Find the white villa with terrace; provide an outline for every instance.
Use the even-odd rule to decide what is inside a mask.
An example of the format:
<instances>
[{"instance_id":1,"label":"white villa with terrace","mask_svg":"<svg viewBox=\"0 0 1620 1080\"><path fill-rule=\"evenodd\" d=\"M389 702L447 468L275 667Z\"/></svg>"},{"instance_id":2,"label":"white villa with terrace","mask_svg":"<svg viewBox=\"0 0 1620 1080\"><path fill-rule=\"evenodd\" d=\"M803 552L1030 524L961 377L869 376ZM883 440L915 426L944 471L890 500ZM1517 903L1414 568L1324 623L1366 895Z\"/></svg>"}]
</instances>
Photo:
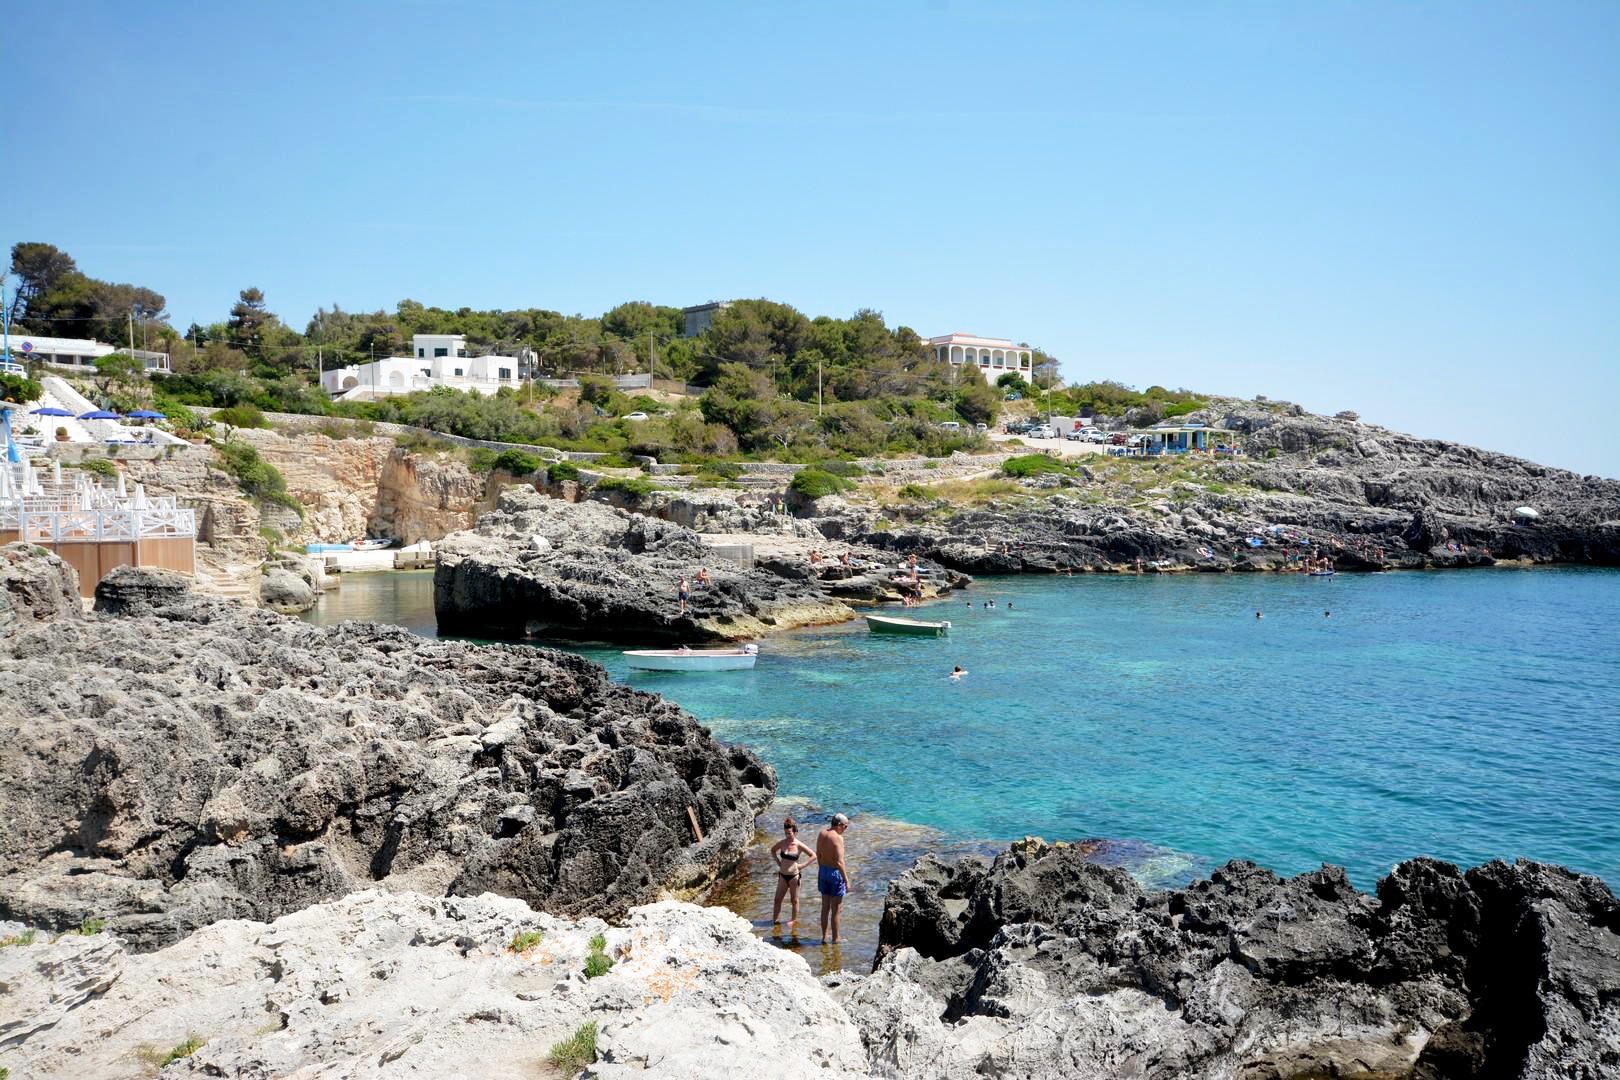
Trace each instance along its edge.
<instances>
[{"instance_id":1,"label":"white villa with terrace","mask_svg":"<svg viewBox=\"0 0 1620 1080\"><path fill-rule=\"evenodd\" d=\"M929 338L925 341L933 350L937 360L955 365L964 364L977 364L987 381L993 383L998 376L1012 371L1029 380L1032 376L1032 351L1029 347L1017 345L1009 339L992 338L957 332L951 334Z\"/></svg>"},{"instance_id":2,"label":"white villa with terrace","mask_svg":"<svg viewBox=\"0 0 1620 1080\"><path fill-rule=\"evenodd\" d=\"M404 394L444 386L459 390L491 395L503 387L520 388L524 372L533 363L534 355L526 350L522 356L470 356L465 335L439 334L419 334L412 337L413 356L388 358L324 371L321 376L322 388L336 398L360 398Z\"/></svg>"},{"instance_id":3,"label":"white villa with terrace","mask_svg":"<svg viewBox=\"0 0 1620 1080\"><path fill-rule=\"evenodd\" d=\"M19 363L36 360L57 368L94 371L96 361L101 357L115 353L129 354L143 361L147 373L158 372L166 374L171 371L169 353L121 347L87 339L72 339L40 336L16 331L9 333L8 344L12 361Z\"/></svg>"}]
</instances>

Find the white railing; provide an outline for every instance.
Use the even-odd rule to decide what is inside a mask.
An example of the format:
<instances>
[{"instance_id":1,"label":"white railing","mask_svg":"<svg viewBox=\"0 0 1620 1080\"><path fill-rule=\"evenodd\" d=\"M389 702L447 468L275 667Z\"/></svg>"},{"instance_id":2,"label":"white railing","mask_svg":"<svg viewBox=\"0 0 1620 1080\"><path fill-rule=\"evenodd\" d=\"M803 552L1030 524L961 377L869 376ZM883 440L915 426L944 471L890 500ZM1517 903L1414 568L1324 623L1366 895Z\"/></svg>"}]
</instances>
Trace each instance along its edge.
<instances>
[{"instance_id":1,"label":"white railing","mask_svg":"<svg viewBox=\"0 0 1620 1080\"><path fill-rule=\"evenodd\" d=\"M195 511L187 509L87 510L31 512L9 506L0 508L0 529L17 530L19 541L41 543L130 542L142 539L177 539L194 538L196 534Z\"/></svg>"}]
</instances>

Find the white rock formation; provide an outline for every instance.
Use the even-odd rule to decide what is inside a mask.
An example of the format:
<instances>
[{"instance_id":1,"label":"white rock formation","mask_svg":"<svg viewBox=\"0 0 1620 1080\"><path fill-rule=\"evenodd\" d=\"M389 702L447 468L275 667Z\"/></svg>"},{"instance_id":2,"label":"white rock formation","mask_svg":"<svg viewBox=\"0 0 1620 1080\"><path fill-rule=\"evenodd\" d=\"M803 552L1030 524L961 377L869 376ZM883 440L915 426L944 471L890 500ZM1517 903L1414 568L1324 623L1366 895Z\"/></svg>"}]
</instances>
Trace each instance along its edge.
<instances>
[{"instance_id":1,"label":"white rock formation","mask_svg":"<svg viewBox=\"0 0 1620 1080\"><path fill-rule=\"evenodd\" d=\"M580 1074L592 1077L732 1078L757 1077L841 1080L868 1074L857 1030L796 955L760 942L742 919L724 910L668 901L636 908L622 929L592 919L562 920L498 896L439 898L372 890L308 908L269 924L238 920L216 923L161 951L131 955L109 934L64 937L0 949L0 1062L17 1078L148 1078L167 1053L193 1037L203 1046L168 1066L162 1074L259 1078L465 1078L526 1080L563 1074L547 1061L549 1049L588 1021L598 1024L598 1061ZM605 935L613 969L591 980L583 974L590 938ZM508 948L515 933L538 930L542 939L520 954Z\"/></svg>"}]
</instances>

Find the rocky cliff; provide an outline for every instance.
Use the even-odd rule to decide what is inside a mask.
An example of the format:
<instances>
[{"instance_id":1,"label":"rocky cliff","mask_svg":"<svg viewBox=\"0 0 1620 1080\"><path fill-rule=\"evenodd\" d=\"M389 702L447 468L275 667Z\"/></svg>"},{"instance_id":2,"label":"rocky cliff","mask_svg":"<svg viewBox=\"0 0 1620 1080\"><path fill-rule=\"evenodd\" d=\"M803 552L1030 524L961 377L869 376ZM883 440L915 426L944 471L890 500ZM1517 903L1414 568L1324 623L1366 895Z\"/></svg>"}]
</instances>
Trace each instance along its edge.
<instances>
[{"instance_id":1,"label":"rocky cliff","mask_svg":"<svg viewBox=\"0 0 1620 1080\"><path fill-rule=\"evenodd\" d=\"M497 636L554 635L638 642L724 640L754 637L773 629L845 621L854 613L804 576L784 577L760 568L745 570L720 562L695 532L671 522L591 502L571 503L547 497L525 486L502 491L496 510L480 518L474 530L448 536L439 549L435 581L435 608L441 631ZM676 589L681 577L690 580L705 566L714 580L708 588L694 587L686 611L681 611Z\"/></svg>"},{"instance_id":2,"label":"rocky cliff","mask_svg":"<svg viewBox=\"0 0 1620 1080\"><path fill-rule=\"evenodd\" d=\"M1620 906L1602 882L1548 865L1492 863L1466 871L1428 858L1401 863L1370 896L1358 893L1334 866L1286 880L1249 863L1234 862L1183 890L1145 894L1125 872L1089 864L1080 849L1029 840L990 860L970 856L953 864L926 857L889 886L873 975L832 978L836 994L859 1025L877 1075L911 1077L1206 1077L1257 1080L1315 1077L1479 1078L1483 1077L1620 1077Z\"/></svg>"},{"instance_id":3,"label":"rocky cliff","mask_svg":"<svg viewBox=\"0 0 1620 1080\"><path fill-rule=\"evenodd\" d=\"M927 497L881 506L839 502L817 522L825 532L902 553L915 552L970 573L1050 572L1148 568L1219 570L1263 570L1295 567L1300 556L1325 556L1340 570L1491 565L1499 560L1620 565L1620 481L1576 474L1457 444L1416 438L1361 423L1233 402L1200 417L1217 426L1214 439L1245 443L1244 456L1178 455L1157 459L1082 458L1069 472L1046 472L1019 480L1020 493L1003 494L972 507ZM1514 516L1521 505L1537 511L1533 520Z\"/></svg>"},{"instance_id":4,"label":"rocky cliff","mask_svg":"<svg viewBox=\"0 0 1620 1080\"><path fill-rule=\"evenodd\" d=\"M351 623L330 630L193 594L185 577L121 567L99 585L94 615L59 601L75 583L70 567L36 549L13 547L0 564L0 686L0 915L58 930L98 917L140 949L168 943L221 918L267 918L374 885L440 894L503 893L562 914L615 915L666 890L696 889L730 864L753 837L753 816L775 787L772 771L746 750L719 745L687 714L661 699L612 683L602 669L575 656L525 647L479 646L417 638L397 628Z\"/></svg>"}]
</instances>

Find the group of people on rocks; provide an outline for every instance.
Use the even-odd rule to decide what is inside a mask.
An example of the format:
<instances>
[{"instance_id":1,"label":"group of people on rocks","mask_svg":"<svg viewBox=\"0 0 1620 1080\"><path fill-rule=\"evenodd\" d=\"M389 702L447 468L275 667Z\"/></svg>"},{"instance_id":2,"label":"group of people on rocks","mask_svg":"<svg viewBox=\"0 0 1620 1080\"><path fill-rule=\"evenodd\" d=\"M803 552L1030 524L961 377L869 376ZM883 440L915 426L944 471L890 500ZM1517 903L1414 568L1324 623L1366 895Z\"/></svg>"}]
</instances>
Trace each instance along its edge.
<instances>
[{"instance_id":1,"label":"group of people on rocks","mask_svg":"<svg viewBox=\"0 0 1620 1080\"><path fill-rule=\"evenodd\" d=\"M684 575L680 578L676 588L680 614L685 614L694 588L702 589L707 588L712 584L712 580L706 567L701 567L694 578L690 580Z\"/></svg>"}]
</instances>

